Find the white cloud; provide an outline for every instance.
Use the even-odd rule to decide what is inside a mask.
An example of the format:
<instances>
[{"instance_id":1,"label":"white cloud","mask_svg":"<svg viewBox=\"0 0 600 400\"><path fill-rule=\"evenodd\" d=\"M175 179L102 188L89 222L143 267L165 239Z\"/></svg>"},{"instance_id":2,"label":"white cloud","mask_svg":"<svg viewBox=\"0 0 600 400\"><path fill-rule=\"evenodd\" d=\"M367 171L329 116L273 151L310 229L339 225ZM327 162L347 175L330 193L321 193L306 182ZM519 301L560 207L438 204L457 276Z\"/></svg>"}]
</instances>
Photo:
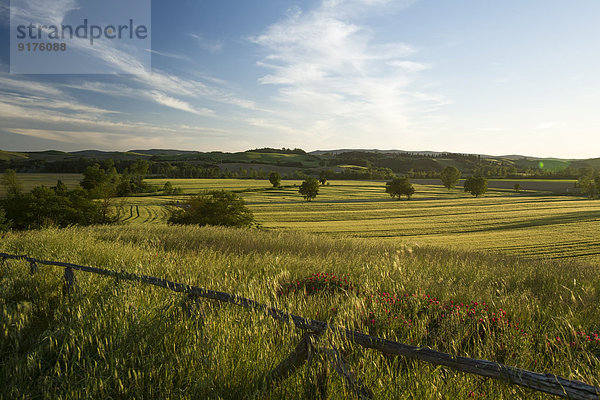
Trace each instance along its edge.
<instances>
[{"instance_id":1,"label":"white cloud","mask_svg":"<svg viewBox=\"0 0 600 400\"><path fill-rule=\"evenodd\" d=\"M190 59L186 56L178 54L165 52L159 51L152 49L153 50L148 50L153 54L158 55L163 57L175 59L180 60L188 60Z\"/></svg>"},{"instance_id":2,"label":"white cloud","mask_svg":"<svg viewBox=\"0 0 600 400\"><path fill-rule=\"evenodd\" d=\"M430 65L422 63L412 61L402 60L387 61L387 65L400 68L408 72L418 72L426 70L430 68Z\"/></svg>"},{"instance_id":3,"label":"white cloud","mask_svg":"<svg viewBox=\"0 0 600 400\"><path fill-rule=\"evenodd\" d=\"M34 20L41 25L60 25L63 21L65 15L71 11L79 9L79 6L76 0L53 0L50 7L47 0L21 0L16 4L11 4L10 11L10 18L16 24L27 24Z\"/></svg>"},{"instance_id":4,"label":"white cloud","mask_svg":"<svg viewBox=\"0 0 600 400\"><path fill-rule=\"evenodd\" d=\"M27 117L34 115L38 112L64 113L66 114L75 113L81 118L101 118L109 114L117 114L120 112L85 104L65 93L60 84L51 84L26 80L15 75L0 75L0 86L3 89L0 93L0 116L10 110L19 110L13 115Z\"/></svg>"},{"instance_id":5,"label":"white cloud","mask_svg":"<svg viewBox=\"0 0 600 400\"><path fill-rule=\"evenodd\" d=\"M220 40L209 40L200 34L190 33L188 36L194 39L194 40L199 47L211 53L216 53L222 50L224 46L224 41Z\"/></svg>"},{"instance_id":6,"label":"white cloud","mask_svg":"<svg viewBox=\"0 0 600 400\"><path fill-rule=\"evenodd\" d=\"M307 12L293 10L282 20L270 26L261 34L249 39L264 49L265 55L257 64L269 71L259 79L260 84L277 86L277 94L274 99L280 108L276 110L280 123L292 125L296 130L302 130L307 137L320 139L335 136L365 141L368 135L377 135L378 139L392 138L396 141L410 129L412 114L435 111L448 102L442 95L420 93L412 88L416 74L429 68L427 64L407 59L416 54L416 50L408 44L400 42L380 43L375 41L373 31L355 20L377 7L386 6L394 2L383 0L326 0L317 9ZM411 2L403 2L404 7Z\"/></svg>"},{"instance_id":7,"label":"white cloud","mask_svg":"<svg viewBox=\"0 0 600 400\"><path fill-rule=\"evenodd\" d=\"M192 106L188 103L184 101L171 97L161 92L157 91L151 91L152 97L157 103L175 109L188 112L199 115L207 116L210 115L214 115L214 111L206 108L197 109Z\"/></svg>"},{"instance_id":8,"label":"white cloud","mask_svg":"<svg viewBox=\"0 0 600 400\"><path fill-rule=\"evenodd\" d=\"M19 78L15 75L7 76L9 75L0 75L0 85L3 91L10 91L14 93L29 93L42 94L50 96L56 96L63 95L61 91L52 85L23 79Z\"/></svg>"}]
</instances>

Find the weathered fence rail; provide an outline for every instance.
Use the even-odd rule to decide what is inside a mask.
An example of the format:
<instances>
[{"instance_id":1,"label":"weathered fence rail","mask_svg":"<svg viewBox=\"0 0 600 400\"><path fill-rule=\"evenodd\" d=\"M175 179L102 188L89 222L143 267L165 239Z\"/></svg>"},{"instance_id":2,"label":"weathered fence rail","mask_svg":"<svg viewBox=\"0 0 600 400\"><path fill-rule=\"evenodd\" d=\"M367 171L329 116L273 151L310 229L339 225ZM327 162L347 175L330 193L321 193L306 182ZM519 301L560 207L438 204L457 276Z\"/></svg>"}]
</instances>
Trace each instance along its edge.
<instances>
[{"instance_id":1,"label":"weathered fence rail","mask_svg":"<svg viewBox=\"0 0 600 400\"><path fill-rule=\"evenodd\" d=\"M318 335L328 330L341 334L351 341L363 347L377 350L389 354L402 356L448 367L460 371L503 381L535 390L572 399L600 399L600 388L579 381L569 380L553 374L542 374L489 361L451 355L427 348L414 346L364 334L360 332L327 324L326 322L300 317L247 298L223 292L205 289L151 276L121 272L63 262L43 260L22 255L0 253L0 259L4 260L11 259L29 262L31 274L35 272L40 264L65 268L65 283L70 291L76 284L74 270L109 276L122 280L135 281L168 289L173 291L228 303L250 309L262 311L279 321L290 324L313 335ZM280 379L288 375L308 358L310 345L308 341L309 335L304 335L302 340L294 352L270 374L276 379ZM342 360L336 361L339 366L344 365Z\"/></svg>"}]
</instances>

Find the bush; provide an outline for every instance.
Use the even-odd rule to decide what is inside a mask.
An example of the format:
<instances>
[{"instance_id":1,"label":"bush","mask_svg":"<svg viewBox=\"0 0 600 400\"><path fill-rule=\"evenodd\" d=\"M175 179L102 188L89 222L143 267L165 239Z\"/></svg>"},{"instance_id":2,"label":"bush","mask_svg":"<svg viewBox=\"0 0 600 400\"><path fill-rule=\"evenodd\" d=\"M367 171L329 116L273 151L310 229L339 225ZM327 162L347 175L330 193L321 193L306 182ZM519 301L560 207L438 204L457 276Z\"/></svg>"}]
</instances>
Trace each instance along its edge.
<instances>
[{"instance_id":1,"label":"bush","mask_svg":"<svg viewBox=\"0 0 600 400\"><path fill-rule=\"evenodd\" d=\"M30 193L8 197L0 204L5 210L7 218L15 229L23 230L51 226L65 227L71 225L88 225L115 222L117 218L108 216L106 210L97 202L91 200L83 189L77 189L70 191L61 191L42 186L34 188Z\"/></svg>"},{"instance_id":2,"label":"bush","mask_svg":"<svg viewBox=\"0 0 600 400\"><path fill-rule=\"evenodd\" d=\"M166 181L162 189L164 195L174 195L181 194L183 190L179 187L174 187L170 181Z\"/></svg>"},{"instance_id":3,"label":"bush","mask_svg":"<svg viewBox=\"0 0 600 400\"><path fill-rule=\"evenodd\" d=\"M173 207L168 222L174 224L196 224L201 226L212 225L240 227L245 227L252 226L254 222L254 217L251 211L246 207L243 199L234 193L222 190L220 191L209 191L190 198L180 206Z\"/></svg>"},{"instance_id":4,"label":"bush","mask_svg":"<svg viewBox=\"0 0 600 400\"><path fill-rule=\"evenodd\" d=\"M0 232L6 231L10 229L11 225L10 220L9 222L6 218L6 212L1 207L0 209Z\"/></svg>"}]
</instances>

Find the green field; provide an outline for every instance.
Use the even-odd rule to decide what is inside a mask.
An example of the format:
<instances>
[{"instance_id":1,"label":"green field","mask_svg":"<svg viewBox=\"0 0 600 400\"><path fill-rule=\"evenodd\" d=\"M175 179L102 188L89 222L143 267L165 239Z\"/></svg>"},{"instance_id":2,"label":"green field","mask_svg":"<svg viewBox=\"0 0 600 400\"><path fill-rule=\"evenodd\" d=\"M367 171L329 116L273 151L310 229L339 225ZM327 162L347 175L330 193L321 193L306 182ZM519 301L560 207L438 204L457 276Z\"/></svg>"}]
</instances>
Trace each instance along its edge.
<instances>
[{"instance_id":1,"label":"green field","mask_svg":"<svg viewBox=\"0 0 600 400\"><path fill-rule=\"evenodd\" d=\"M72 189L79 186L79 183L84 176L80 174L55 173L57 174L43 173L38 174L30 173L20 173L16 175L22 183L23 190L28 191L37 186L43 185L49 187L55 186L59 179L65 183L69 189ZM5 196L5 190L4 186L0 185L0 197Z\"/></svg>"},{"instance_id":2,"label":"green field","mask_svg":"<svg viewBox=\"0 0 600 400\"><path fill-rule=\"evenodd\" d=\"M437 185L415 185L416 193L412 200L391 200L384 190L384 182L330 181L313 202L305 202L298 193L299 181L282 181L283 188L273 189L267 180L169 180L188 194L210 189L227 189L240 193L254 213L261 229L168 226L168 202L185 200L186 196L137 196L116 200L124 214L120 225L5 233L0 242L0 251L142 274L240 295L301 315L413 345L428 347L451 354L495 361L543 373L553 373L600 387L600 245L597 240L600 223L600 201L531 191L519 194L507 189L491 189L482 199ZM161 289L76 272L78 287L73 295L62 295L63 270L44 266L33 276L25 262L0 262L0 398L212 398L219 399L264 398L270 399L315 398L319 381L326 385L329 399L353 397L322 354L278 385L268 387L264 376L292 351L302 334L263 315L205 300L196 303L188 297ZM523 388L361 348L328 331L319 346L340 348L353 372L372 390L376 398L444 398L543 399L548 396ZM30 177L51 186L54 177ZM151 180L147 182L160 186L167 180ZM352 288L342 285L340 276L352 284Z\"/></svg>"},{"instance_id":3,"label":"green field","mask_svg":"<svg viewBox=\"0 0 600 400\"><path fill-rule=\"evenodd\" d=\"M425 346L453 354L489 360L600 385L600 324L600 279L596 268L564 262L534 261L420 247L403 246L386 241L344 239L301 233L239 229L184 227L146 224L34 231L7 235L0 243L1 251L149 275L246 296L294 313L414 345ZM227 398L314 398L318 378L328 386L328 399L351 398L340 378L321 355L277 386L267 387L263 377L292 351L302 333L261 314L204 300L196 304L190 298L161 289L77 272L78 287L72 296L62 295L62 269L43 266L37 274L30 276L28 263L12 261L0 265L0 354L0 398ZM375 351L363 349L330 332L321 339L320 345L341 348L353 372L372 390L376 398L446 398L543 399L547 396L514 386L398 357L386 357ZM357 290L335 290L335 284L309 296L302 288L312 274L325 272L346 278ZM280 291L289 284L300 289L298 293Z\"/></svg>"},{"instance_id":4,"label":"green field","mask_svg":"<svg viewBox=\"0 0 600 400\"><path fill-rule=\"evenodd\" d=\"M492 189L481 199L458 190L448 191L440 186L428 185L415 185L416 193L412 200L395 201L384 193L384 182L333 181L322 187L319 196L312 202L305 202L294 187L272 190L268 181L240 180L171 180L174 185L182 187L187 194L202 190L219 188L238 191L255 214L257 221L265 228L329 234L336 237L358 237L417 245L430 245L460 249L500 252L523 257L570 258L595 264L600 264L600 242L597 237L600 224L600 201L566 196L537 195L533 192L517 194L507 189ZM126 222L164 222L168 215L164 207L167 202L183 198L178 196L132 197L125 200ZM129 218L129 205L138 205L141 217ZM299 185L300 181L282 181L283 185ZM148 180L159 185L165 180ZM262 191L242 192L245 188Z\"/></svg>"},{"instance_id":5,"label":"green field","mask_svg":"<svg viewBox=\"0 0 600 400\"><path fill-rule=\"evenodd\" d=\"M123 221L127 223L165 223L168 217L167 202L183 201L187 195L206 190L221 189L235 191L245 199L263 228L328 234L337 237L357 237L417 245L432 245L450 248L498 252L525 257L570 258L595 264L600 264L600 241L596 238L600 220L600 201L573 196L558 196L544 191L526 190L518 194L509 188L491 188L483 198L475 198L459 189L449 191L430 180L422 181L429 184L415 184L416 192L412 200L393 201L384 191L384 182L366 181L331 181L322 187L316 200L310 203L303 200L296 189L302 181L283 180L281 189L273 189L267 180L237 179L168 179L183 191L183 196L140 195L117 200L122 207ZM53 186L59 178L73 189L81 179L80 174L18 174L26 191L38 185ZM543 189L562 184L569 186L573 182L568 180L537 181L523 180L522 186L531 186ZM167 179L146 179L151 184L162 187ZM515 181L506 182L510 188Z\"/></svg>"}]
</instances>

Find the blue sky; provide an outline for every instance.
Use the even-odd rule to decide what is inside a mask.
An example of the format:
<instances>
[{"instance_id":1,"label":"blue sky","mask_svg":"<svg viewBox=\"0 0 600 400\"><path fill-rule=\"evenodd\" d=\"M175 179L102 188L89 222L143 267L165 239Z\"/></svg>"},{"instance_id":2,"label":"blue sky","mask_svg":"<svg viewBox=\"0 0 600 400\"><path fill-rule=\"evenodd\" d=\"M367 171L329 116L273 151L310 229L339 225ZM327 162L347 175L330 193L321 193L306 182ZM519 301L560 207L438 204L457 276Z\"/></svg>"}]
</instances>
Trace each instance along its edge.
<instances>
[{"instance_id":1,"label":"blue sky","mask_svg":"<svg viewBox=\"0 0 600 400\"><path fill-rule=\"evenodd\" d=\"M125 57L108 60L121 75L21 75L9 73L9 0L0 0L0 149L11 150L118 150L160 148L237 151L258 147L300 147L308 150L346 148L403 149L584 158L600 156L600 1L510 0L497 1L465 0L370 0L152 1L152 72L145 72ZM65 9L76 6L77 0L58 0L52 3L58 16Z\"/></svg>"}]
</instances>

